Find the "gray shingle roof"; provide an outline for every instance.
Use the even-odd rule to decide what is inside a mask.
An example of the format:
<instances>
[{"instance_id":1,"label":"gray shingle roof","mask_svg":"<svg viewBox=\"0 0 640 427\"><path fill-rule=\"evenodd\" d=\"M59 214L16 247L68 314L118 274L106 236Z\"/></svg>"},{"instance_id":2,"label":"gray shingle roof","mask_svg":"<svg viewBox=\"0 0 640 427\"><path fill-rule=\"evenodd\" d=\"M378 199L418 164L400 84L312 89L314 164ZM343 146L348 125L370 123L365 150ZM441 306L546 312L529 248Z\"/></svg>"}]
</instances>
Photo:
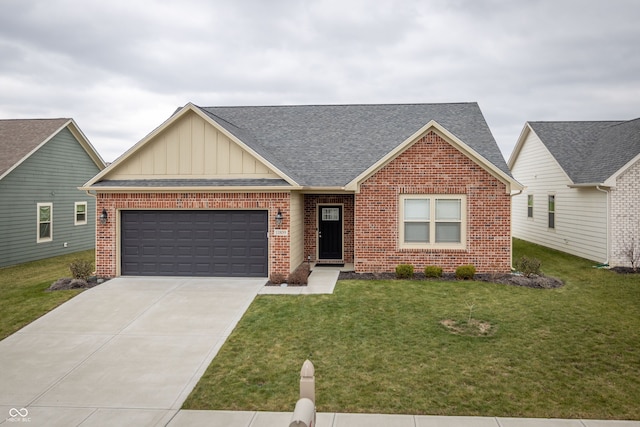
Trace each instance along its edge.
<instances>
[{"instance_id":1,"label":"gray shingle roof","mask_svg":"<svg viewBox=\"0 0 640 427\"><path fill-rule=\"evenodd\" d=\"M640 119L626 121L540 122L528 122L531 127L575 184L602 183L640 153Z\"/></svg>"},{"instance_id":2,"label":"gray shingle roof","mask_svg":"<svg viewBox=\"0 0 640 427\"><path fill-rule=\"evenodd\" d=\"M213 107L198 107L206 114L299 184L305 186L344 186L355 178L433 119L505 173L511 175L477 103L449 103L442 104L329 105L301 106Z\"/></svg>"},{"instance_id":3,"label":"gray shingle roof","mask_svg":"<svg viewBox=\"0 0 640 427\"><path fill-rule=\"evenodd\" d=\"M68 118L60 118L56 119L24 119L0 120L0 177L11 168L68 121Z\"/></svg>"}]
</instances>

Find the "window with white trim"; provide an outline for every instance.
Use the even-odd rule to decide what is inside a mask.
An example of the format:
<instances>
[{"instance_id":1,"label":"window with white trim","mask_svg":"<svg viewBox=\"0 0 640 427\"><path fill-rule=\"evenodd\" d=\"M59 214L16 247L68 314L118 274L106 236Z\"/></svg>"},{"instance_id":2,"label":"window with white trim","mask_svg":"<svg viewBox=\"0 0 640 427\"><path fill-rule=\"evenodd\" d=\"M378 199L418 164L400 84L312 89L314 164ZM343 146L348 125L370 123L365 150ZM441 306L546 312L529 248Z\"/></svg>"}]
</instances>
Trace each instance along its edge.
<instances>
[{"instance_id":1,"label":"window with white trim","mask_svg":"<svg viewBox=\"0 0 640 427\"><path fill-rule=\"evenodd\" d=\"M533 203L534 203L533 199L533 195L529 194L531 195L527 195L527 217L529 218L533 218Z\"/></svg>"},{"instance_id":2,"label":"window with white trim","mask_svg":"<svg viewBox=\"0 0 640 427\"><path fill-rule=\"evenodd\" d=\"M75 202L74 207L74 211L75 213L74 218L74 225L83 225L87 224L87 202Z\"/></svg>"},{"instance_id":3,"label":"window with white trim","mask_svg":"<svg viewBox=\"0 0 640 427\"><path fill-rule=\"evenodd\" d=\"M548 195L548 228L553 229L555 228L555 195Z\"/></svg>"},{"instance_id":4,"label":"window with white trim","mask_svg":"<svg viewBox=\"0 0 640 427\"><path fill-rule=\"evenodd\" d=\"M466 195L400 195L400 202L399 235L400 239L399 244L400 248L430 248L457 249L466 247Z\"/></svg>"},{"instance_id":5,"label":"window with white trim","mask_svg":"<svg viewBox=\"0 0 640 427\"><path fill-rule=\"evenodd\" d=\"M52 240L53 212L53 203L37 203L37 243L47 242Z\"/></svg>"}]
</instances>

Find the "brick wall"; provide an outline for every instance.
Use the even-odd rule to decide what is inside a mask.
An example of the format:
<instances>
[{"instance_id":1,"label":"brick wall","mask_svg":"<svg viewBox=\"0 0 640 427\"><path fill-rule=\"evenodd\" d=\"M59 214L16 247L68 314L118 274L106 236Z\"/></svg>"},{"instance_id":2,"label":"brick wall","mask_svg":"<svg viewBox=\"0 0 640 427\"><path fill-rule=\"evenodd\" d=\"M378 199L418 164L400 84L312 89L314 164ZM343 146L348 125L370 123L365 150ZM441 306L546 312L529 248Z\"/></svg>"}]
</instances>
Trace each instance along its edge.
<instances>
[{"instance_id":1,"label":"brick wall","mask_svg":"<svg viewBox=\"0 0 640 427\"><path fill-rule=\"evenodd\" d=\"M413 264L417 271L421 271L427 264L440 266L448 273L461 265L471 263L475 265L478 272L509 272L511 263L510 198L503 184L436 134L430 132L362 184L360 193L355 195L355 269L359 272L392 272L398 264ZM398 212L400 194L465 194L467 198L467 249L451 250L427 249L399 249L398 232L399 223Z\"/></svg>"},{"instance_id":2,"label":"brick wall","mask_svg":"<svg viewBox=\"0 0 640 427\"><path fill-rule=\"evenodd\" d=\"M281 209L284 219L282 225L277 228L289 229L290 217L290 195L286 193L129 193L98 193L97 198L96 210L98 218L104 208L108 211L109 221L105 224L97 223L96 242L96 263L97 275L105 277L113 277L117 275L118 269L118 257L117 220L119 210L134 209L182 209L186 210L201 209L268 209L269 227L270 234L269 243L269 272L286 274L290 273L290 236L274 236L272 231L275 227L275 214Z\"/></svg>"},{"instance_id":3,"label":"brick wall","mask_svg":"<svg viewBox=\"0 0 640 427\"><path fill-rule=\"evenodd\" d=\"M635 245L636 250L640 251L640 160L617 178L616 187L611 189L610 207L611 251L609 255L609 263L613 266L631 266L630 258L628 252L632 244L632 238Z\"/></svg>"},{"instance_id":4,"label":"brick wall","mask_svg":"<svg viewBox=\"0 0 640 427\"><path fill-rule=\"evenodd\" d=\"M343 227L344 231L343 240L344 262L348 263L352 263L354 259L354 195L326 195L306 194L304 197L304 251L305 261L309 255L314 262L317 256L317 238L318 216L318 204L327 205L331 204L338 205L343 205Z\"/></svg>"}]
</instances>

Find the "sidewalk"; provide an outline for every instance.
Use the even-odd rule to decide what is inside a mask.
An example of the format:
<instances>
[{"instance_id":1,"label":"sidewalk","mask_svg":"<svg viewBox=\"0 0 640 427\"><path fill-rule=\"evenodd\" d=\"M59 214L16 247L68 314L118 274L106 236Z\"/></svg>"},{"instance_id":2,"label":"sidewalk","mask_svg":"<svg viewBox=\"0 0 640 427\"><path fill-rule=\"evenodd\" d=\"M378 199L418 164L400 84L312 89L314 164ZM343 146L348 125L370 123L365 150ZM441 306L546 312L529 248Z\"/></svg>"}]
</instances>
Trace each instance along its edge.
<instances>
[{"instance_id":1,"label":"sidewalk","mask_svg":"<svg viewBox=\"0 0 640 427\"><path fill-rule=\"evenodd\" d=\"M640 421L565 420L559 419L539 419L487 417L456 417L368 414L320 413L316 415L317 427L459 427L601 427L640 427ZM224 427L288 427L291 421L292 413L272 412L259 412L247 411L243 412L221 411L183 411L178 412L174 418L166 425L170 427Z\"/></svg>"}]
</instances>

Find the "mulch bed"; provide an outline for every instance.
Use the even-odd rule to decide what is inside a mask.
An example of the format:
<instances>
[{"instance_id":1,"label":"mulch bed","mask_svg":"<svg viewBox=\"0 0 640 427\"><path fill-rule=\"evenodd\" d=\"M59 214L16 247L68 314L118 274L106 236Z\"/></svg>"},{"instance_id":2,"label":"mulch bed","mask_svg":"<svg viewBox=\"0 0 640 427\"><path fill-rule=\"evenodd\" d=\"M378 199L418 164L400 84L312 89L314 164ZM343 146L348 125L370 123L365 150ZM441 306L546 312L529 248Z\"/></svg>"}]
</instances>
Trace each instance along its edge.
<instances>
[{"instance_id":1,"label":"mulch bed","mask_svg":"<svg viewBox=\"0 0 640 427\"><path fill-rule=\"evenodd\" d=\"M619 274L640 274L640 268L622 267L613 267L608 270L613 271Z\"/></svg>"},{"instance_id":2,"label":"mulch bed","mask_svg":"<svg viewBox=\"0 0 640 427\"><path fill-rule=\"evenodd\" d=\"M91 277L87 280L68 278L62 278L53 283L47 290L48 291L64 290L77 289L88 289L96 286L110 279L106 278Z\"/></svg>"},{"instance_id":3,"label":"mulch bed","mask_svg":"<svg viewBox=\"0 0 640 427\"><path fill-rule=\"evenodd\" d=\"M517 286L542 289L552 289L561 287L565 284L559 279L552 277L532 275L531 277L526 277L521 275L509 274L475 274L474 280ZM367 273L341 272L339 276L339 280L392 280L396 279L395 273ZM441 278L426 278L424 273L414 273L412 280L454 281L464 281L456 278L454 273L444 273Z\"/></svg>"}]
</instances>

